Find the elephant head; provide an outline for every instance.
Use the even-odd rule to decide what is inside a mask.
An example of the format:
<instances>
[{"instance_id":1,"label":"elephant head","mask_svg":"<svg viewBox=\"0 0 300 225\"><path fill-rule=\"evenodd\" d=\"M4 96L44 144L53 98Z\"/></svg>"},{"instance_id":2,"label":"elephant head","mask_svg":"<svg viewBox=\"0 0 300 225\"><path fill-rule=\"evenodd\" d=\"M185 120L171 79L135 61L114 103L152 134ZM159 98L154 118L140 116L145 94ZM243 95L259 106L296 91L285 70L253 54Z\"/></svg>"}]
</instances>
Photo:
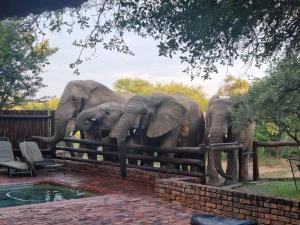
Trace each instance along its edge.
<instances>
[{"instance_id":1,"label":"elephant head","mask_svg":"<svg viewBox=\"0 0 300 225\"><path fill-rule=\"evenodd\" d=\"M124 103L126 100L122 97L111 90L105 86L97 82L90 80L79 80L77 81L72 81L67 84L62 95L57 109L55 113L55 131L53 136L49 137L34 137L40 140L47 143L56 143L65 137L66 131L68 123L73 119L83 110L103 103L112 101L116 102L120 102Z\"/></svg>"},{"instance_id":2,"label":"elephant head","mask_svg":"<svg viewBox=\"0 0 300 225\"><path fill-rule=\"evenodd\" d=\"M76 118L76 129L83 131L90 131L92 130L99 131L102 133L107 133L111 131L115 124L121 116L123 113L123 104L112 102L108 102L85 110L78 114Z\"/></svg>"},{"instance_id":3,"label":"elephant head","mask_svg":"<svg viewBox=\"0 0 300 225\"><path fill-rule=\"evenodd\" d=\"M232 122L232 115L233 103L231 98L221 98L218 96L213 96L210 101L208 107L206 115L206 124L207 128L208 140L209 144L222 143L237 141L237 131L233 129ZM209 163L211 163L209 170L209 173L213 173L214 169L223 177L229 180L236 180L236 175L235 170L237 162L236 161L235 152L230 152L231 150L228 153L228 159L227 172L225 173L223 169L221 164L221 160L220 151L216 152L212 152L208 155L210 156ZM211 174L209 183L216 184L217 174Z\"/></svg>"},{"instance_id":4,"label":"elephant head","mask_svg":"<svg viewBox=\"0 0 300 225\"><path fill-rule=\"evenodd\" d=\"M130 99L124 107L124 112L114 128L111 133L111 136L117 138L118 148L119 151L120 167L122 177L126 177L126 139L129 129L136 129L148 137L151 138L159 137L167 133L173 129L180 126L184 118L185 112L186 114L186 109L173 98L173 97L161 94L155 94L150 96L135 96Z\"/></svg>"}]
</instances>

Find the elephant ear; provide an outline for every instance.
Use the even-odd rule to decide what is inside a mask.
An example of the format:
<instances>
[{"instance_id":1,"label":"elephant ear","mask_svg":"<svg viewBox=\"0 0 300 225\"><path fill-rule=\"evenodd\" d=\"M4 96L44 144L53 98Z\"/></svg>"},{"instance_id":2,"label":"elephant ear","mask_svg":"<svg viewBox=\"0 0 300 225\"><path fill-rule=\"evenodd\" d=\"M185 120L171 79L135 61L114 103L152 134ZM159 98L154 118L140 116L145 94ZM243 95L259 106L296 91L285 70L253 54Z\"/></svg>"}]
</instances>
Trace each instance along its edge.
<instances>
[{"instance_id":1,"label":"elephant ear","mask_svg":"<svg viewBox=\"0 0 300 225\"><path fill-rule=\"evenodd\" d=\"M161 136L165 134L171 130L181 125L184 118L185 112L186 114L186 109L182 105L177 102L173 100L168 100L170 101L164 102L162 103L157 110L155 114L150 122L147 132L147 136L152 138Z\"/></svg>"}]
</instances>

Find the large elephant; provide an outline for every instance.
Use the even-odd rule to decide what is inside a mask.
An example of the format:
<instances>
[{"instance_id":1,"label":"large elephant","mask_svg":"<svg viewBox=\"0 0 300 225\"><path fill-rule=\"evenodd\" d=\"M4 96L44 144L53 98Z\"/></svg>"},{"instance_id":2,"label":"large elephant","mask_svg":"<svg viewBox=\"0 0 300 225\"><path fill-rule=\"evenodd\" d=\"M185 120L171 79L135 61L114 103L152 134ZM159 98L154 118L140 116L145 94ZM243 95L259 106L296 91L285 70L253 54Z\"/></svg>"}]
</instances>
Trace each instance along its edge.
<instances>
[{"instance_id":1,"label":"large elephant","mask_svg":"<svg viewBox=\"0 0 300 225\"><path fill-rule=\"evenodd\" d=\"M123 113L123 108L124 104L113 102L107 102L91 108L85 110L78 114L76 118L75 125L76 129L83 131L92 132L98 135L98 139L103 141L107 143L113 143L113 140L109 136L110 132L116 123ZM106 161L117 161L116 157L104 153L109 152L116 152L117 149L112 148L108 148L103 145L103 159Z\"/></svg>"},{"instance_id":2,"label":"large elephant","mask_svg":"<svg viewBox=\"0 0 300 225\"><path fill-rule=\"evenodd\" d=\"M122 103L126 102L129 97L127 94L121 95L114 92L110 89L102 84L92 80L75 80L77 81L72 81L67 84L62 95L57 109L55 113L55 132L53 136L49 137L34 137L40 140L47 143L56 143L63 139L66 134L67 127L69 122L73 120L82 110L107 102L112 102ZM95 138L94 134L87 132L84 138L94 140ZM96 155L89 155L89 158L94 158L95 160Z\"/></svg>"},{"instance_id":3,"label":"large elephant","mask_svg":"<svg viewBox=\"0 0 300 225\"><path fill-rule=\"evenodd\" d=\"M134 96L124 105L124 112L111 133L112 137L117 138L117 142L119 154L121 175L124 177L126 176L126 140L129 130L136 129L140 136L143 140L141 144L152 145L163 147L188 146L197 146L202 142L205 126L204 118L202 112L199 108L198 104L189 98L180 94L169 95L161 94L155 94L148 96ZM172 168L174 166L169 164L161 164L162 167ZM168 157L174 157L174 154L168 153Z\"/></svg>"},{"instance_id":4,"label":"large elephant","mask_svg":"<svg viewBox=\"0 0 300 225\"><path fill-rule=\"evenodd\" d=\"M244 127L235 127L232 125L233 113L232 114L233 106L233 100L230 98L222 98L218 96L213 96L209 102L206 114L206 126L208 143L210 144L232 142L241 142L246 150L250 150L254 134L255 126L255 122L249 123ZM238 164L237 160L238 156L238 150L228 150L227 153L227 163L226 174L222 168L221 159L221 151L213 152L209 152L208 157L208 169L209 179L207 184L212 185L218 185L219 183L218 174L225 178L224 185L228 185L236 183L238 180Z\"/></svg>"}]
</instances>

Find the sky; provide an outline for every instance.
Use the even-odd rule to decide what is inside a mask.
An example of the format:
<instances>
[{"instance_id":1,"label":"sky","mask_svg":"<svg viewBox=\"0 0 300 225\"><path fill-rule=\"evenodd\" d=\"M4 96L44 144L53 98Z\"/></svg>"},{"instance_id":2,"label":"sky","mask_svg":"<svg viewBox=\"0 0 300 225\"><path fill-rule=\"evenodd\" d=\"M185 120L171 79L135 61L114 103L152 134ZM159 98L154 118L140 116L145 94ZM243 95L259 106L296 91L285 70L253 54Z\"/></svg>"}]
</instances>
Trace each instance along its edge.
<instances>
[{"instance_id":1,"label":"sky","mask_svg":"<svg viewBox=\"0 0 300 225\"><path fill-rule=\"evenodd\" d=\"M62 93L67 83L73 80L94 80L112 88L115 81L121 78L127 77L144 79L151 82L171 82L169 81L181 82L185 84L198 86L201 85L206 96L209 97L216 93L226 75L231 74L245 78L245 66L240 61L236 61L234 67L218 66L218 74L212 75L210 80L205 81L201 78L195 78L192 82L189 75L181 71L186 68L186 64L181 64L179 57L168 58L158 55L157 42L150 38L142 38L132 33L126 35L126 42L135 55L131 56L113 51L104 50L100 47L97 49L96 56L80 65L80 75L78 76L73 74L73 70L69 68L69 64L75 61L78 56L81 49L72 45L73 40L86 36L87 32L75 28L74 32L70 34L63 31L59 33L46 30L46 34L45 38L49 39L50 46L59 48L58 52L49 57L50 66L49 64L42 75L44 84L48 85L37 93L37 97L48 96L55 96L59 97ZM255 77L262 77L267 66L262 66L260 69L253 66L246 71L248 75L252 75Z\"/></svg>"}]
</instances>

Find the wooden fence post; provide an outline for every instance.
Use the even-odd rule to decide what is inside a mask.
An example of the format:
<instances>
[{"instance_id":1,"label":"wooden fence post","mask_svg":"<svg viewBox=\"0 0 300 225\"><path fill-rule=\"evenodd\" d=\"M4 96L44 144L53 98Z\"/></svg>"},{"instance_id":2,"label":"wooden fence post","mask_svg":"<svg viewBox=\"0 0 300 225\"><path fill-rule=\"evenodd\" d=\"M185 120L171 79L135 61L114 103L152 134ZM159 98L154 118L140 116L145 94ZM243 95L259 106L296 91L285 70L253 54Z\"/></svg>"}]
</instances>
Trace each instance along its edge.
<instances>
[{"instance_id":1,"label":"wooden fence post","mask_svg":"<svg viewBox=\"0 0 300 225\"><path fill-rule=\"evenodd\" d=\"M244 182L245 180L245 167L244 152L244 147L242 147L238 149L239 166L239 182Z\"/></svg>"},{"instance_id":2,"label":"wooden fence post","mask_svg":"<svg viewBox=\"0 0 300 225\"><path fill-rule=\"evenodd\" d=\"M204 173L203 174L201 178L201 184L204 184L205 186L206 182L206 157L205 157L207 152L206 150L206 154L205 152L204 154L199 152L198 154L199 156L199 160L203 161L202 162L202 163L199 168L200 168L200 170L196 172ZM207 145L201 145L198 147L200 147L202 151L203 148L207 150L206 146Z\"/></svg>"},{"instance_id":3,"label":"wooden fence post","mask_svg":"<svg viewBox=\"0 0 300 225\"><path fill-rule=\"evenodd\" d=\"M51 110L53 111L50 111L50 124L49 122L50 126L50 136L54 135L55 129L55 124L54 119L55 111ZM52 158L55 158L56 156L56 147L55 149L56 144L50 144L48 145L49 147L47 148L50 148L50 154Z\"/></svg>"},{"instance_id":4,"label":"wooden fence post","mask_svg":"<svg viewBox=\"0 0 300 225\"><path fill-rule=\"evenodd\" d=\"M256 141L253 141L253 180L256 181L259 179L259 172L258 157L258 146Z\"/></svg>"}]
</instances>

